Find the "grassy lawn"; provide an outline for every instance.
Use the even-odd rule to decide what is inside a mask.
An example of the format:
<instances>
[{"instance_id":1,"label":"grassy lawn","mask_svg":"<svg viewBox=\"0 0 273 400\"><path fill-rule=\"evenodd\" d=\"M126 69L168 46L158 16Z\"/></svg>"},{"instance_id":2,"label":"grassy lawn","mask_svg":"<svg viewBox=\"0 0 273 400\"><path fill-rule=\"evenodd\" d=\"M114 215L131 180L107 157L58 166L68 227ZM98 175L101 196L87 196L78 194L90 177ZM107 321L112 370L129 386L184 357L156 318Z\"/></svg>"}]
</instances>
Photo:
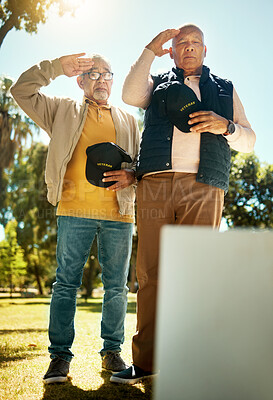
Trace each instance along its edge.
<instances>
[{"instance_id":1,"label":"grassy lawn","mask_svg":"<svg viewBox=\"0 0 273 400\"><path fill-rule=\"evenodd\" d=\"M71 364L70 372L71 380L63 384L43 385L42 378L47 369L50 360L47 352L48 340L47 331L49 307L49 299L0 299L0 399L11 400L56 400L99 399L103 400L112 399L151 399L152 382L148 380L132 386L109 383L110 373L101 370L101 361L98 352L101 348L102 344L100 337L101 298L89 299L87 303L79 298L76 316L76 335L73 347L75 356ZM131 338L135 331L136 317L135 313L136 301L136 296L130 293L126 323L126 339L123 347L122 356L127 363L131 364Z\"/></svg>"}]
</instances>

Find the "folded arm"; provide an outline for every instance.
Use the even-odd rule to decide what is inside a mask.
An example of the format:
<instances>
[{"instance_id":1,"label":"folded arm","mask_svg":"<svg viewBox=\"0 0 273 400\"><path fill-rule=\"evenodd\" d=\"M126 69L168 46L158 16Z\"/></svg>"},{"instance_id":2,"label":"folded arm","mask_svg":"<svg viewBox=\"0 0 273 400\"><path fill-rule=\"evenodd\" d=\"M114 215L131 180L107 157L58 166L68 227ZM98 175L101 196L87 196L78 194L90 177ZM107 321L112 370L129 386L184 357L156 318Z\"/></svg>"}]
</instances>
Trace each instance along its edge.
<instances>
[{"instance_id":1,"label":"folded arm","mask_svg":"<svg viewBox=\"0 0 273 400\"><path fill-rule=\"evenodd\" d=\"M234 112L233 121L235 125L235 132L231 135L225 135L229 121L225 118L211 111L200 111L190 114L189 124L197 124L190 129L191 132L205 133L203 132L210 132L217 135L224 135L232 149L243 152L248 153L253 151L256 138L256 136L249 123L246 117L244 109L236 91L233 88L233 106Z\"/></svg>"},{"instance_id":2,"label":"folded arm","mask_svg":"<svg viewBox=\"0 0 273 400\"><path fill-rule=\"evenodd\" d=\"M246 152L244 153L249 153L253 151L256 140L256 134L252 129L250 124L245 114L244 108L241 102L235 89L234 89L233 93L234 113L235 132L231 135L226 136L228 142L231 148L237 151Z\"/></svg>"}]
</instances>

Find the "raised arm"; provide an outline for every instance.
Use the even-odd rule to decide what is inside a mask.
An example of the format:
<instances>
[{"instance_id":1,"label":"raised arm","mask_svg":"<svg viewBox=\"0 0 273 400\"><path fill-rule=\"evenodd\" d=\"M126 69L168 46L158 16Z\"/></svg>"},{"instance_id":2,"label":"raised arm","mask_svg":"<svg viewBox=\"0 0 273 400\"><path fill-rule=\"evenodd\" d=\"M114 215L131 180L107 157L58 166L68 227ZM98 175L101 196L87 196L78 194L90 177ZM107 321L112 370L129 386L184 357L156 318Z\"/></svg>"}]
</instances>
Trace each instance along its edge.
<instances>
[{"instance_id":1,"label":"raised arm","mask_svg":"<svg viewBox=\"0 0 273 400\"><path fill-rule=\"evenodd\" d=\"M47 96L40 92L41 87L49 85L50 82L60 75L65 75L69 77L80 74L91 68L92 62L89 58L84 59L80 58L86 53L80 53L68 56L64 56L54 60L45 60L29 69L22 74L11 88L11 93L20 107L24 110L26 114L51 136L51 133L54 116L59 105L60 99Z\"/></svg>"},{"instance_id":2,"label":"raised arm","mask_svg":"<svg viewBox=\"0 0 273 400\"><path fill-rule=\"evenodd\" d=\"M153 87L153 80L150 74L150 69L155 56L161 57L162 56L169 53L169 49L163 49L164 44L177 35L181 31L174 29L168 29L158 34L145 48L143 52L131 69L125 80L123 88L122 97L123 101L127 104L146 109L149 106Z\"/></svg>"}]
</instances>

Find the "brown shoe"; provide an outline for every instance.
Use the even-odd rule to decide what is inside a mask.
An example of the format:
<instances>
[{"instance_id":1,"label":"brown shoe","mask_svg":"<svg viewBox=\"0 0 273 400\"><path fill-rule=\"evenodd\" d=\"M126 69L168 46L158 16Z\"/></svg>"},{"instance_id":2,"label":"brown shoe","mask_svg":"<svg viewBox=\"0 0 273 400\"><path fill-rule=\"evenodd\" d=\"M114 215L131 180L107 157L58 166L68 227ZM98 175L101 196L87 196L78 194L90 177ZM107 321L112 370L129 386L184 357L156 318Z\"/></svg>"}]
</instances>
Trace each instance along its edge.
<instances>
[{"instance_id":1,"label":"brown shoe","mask_svg":"<svg viewBox=\"0 0 273 400\"><path fill-rule=\"evenodd\" d=\"M102 368L105 370L113 372L119 372L124 370L128 368L128 367L125 363L121 357L119 352L108 351L103 355L102 356Z\"/></svg>"}]
</instances>

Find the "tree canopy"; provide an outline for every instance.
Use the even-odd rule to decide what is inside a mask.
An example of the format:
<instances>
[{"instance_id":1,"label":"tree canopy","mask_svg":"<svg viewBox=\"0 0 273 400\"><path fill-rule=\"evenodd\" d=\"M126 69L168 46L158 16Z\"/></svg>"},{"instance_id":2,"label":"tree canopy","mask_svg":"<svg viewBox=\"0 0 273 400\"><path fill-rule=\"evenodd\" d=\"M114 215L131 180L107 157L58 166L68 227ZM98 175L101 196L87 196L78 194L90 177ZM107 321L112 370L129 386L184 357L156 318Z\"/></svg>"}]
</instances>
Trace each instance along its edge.
<instances>
[{"instance_id":1,"label":"tree canopy","mask_svg":"<svg viewBox=\"0 0 273 400\"><path fill-rule=\"evenodd\" d=\"M3 210L6 199L6 186L5 179L3 176L4 169L9 167L14 160L15 154L17 150L17 156L20 157L23 148L26 144L28 138L32 136L33 132L39 130L32 120L22 113L20 109L15 102L10 93L10 88L13 82L10 78L4 77L0 77L0 214L2 222L7 223L3 219Z\"/></svg>"},{"instance_id":2,"label":"tree canopy","mask_svg":"<svg viewBox=\"0 0 273 400\"><path fill-rule=\"evenodd\" d=\"M31 147L23 151L21 158L17 159L12 167L7 172L8 187L6 213L11 214L15 217L18 222L18 242L22 247L25 253L25 258L28 263L28 271L30 276L35 277L39 291L42 295L45 278L51 279L49 271L53 265L55 270L56 263L55 259L56 237L56 222L55 209L47 200L47 192L44 175L47 151L47 146L41 143L33 143Z\"/></svg>"},{"instance_id":3,"label":"tree canopy","mask_svg":"<svg viewBox=\"0 0 273 400\"><path fill-rule=\"evenodd\" d=\"M10 296L12 296L13 285L16 283L16 279L21 276L26 274L27 268L26 270L27 264L24 259L24 253L22 248L18 245L16 227L17 229L17 221L13 219L14 220L9 221L5 228L5 239L0 242L0 282L9 284L10 290Z\"/></svg>"},{"instance_id":4,"label":"tree canopy","mask_svg":"<svg viewBox=\"0 0 273 400\"><path fill-rule=\"evenodd\" d=\"M273 228L273 165L263 165L254 154L243 154L234 152L232 156L232 165L231 169L229 190L225 199L225 206L223 214L229 227L239 227L266 228Z\"/></svg>"},{"instance_id":5,"label":"tree canopy","mask_svg":"<svg viewBox=\"0 0 273 400\"><path fill-rule=\"evenodd\" d=\"M48 10L54 5L58 8L59 14L62 15L67 11L71 10L69 6L67 5L65 0L1 0L0 5L0 48L9 31L13 29L19 30L23 29L29 33L37 33L38 24L46 22Z\"/></svg>"}]
</instances>

